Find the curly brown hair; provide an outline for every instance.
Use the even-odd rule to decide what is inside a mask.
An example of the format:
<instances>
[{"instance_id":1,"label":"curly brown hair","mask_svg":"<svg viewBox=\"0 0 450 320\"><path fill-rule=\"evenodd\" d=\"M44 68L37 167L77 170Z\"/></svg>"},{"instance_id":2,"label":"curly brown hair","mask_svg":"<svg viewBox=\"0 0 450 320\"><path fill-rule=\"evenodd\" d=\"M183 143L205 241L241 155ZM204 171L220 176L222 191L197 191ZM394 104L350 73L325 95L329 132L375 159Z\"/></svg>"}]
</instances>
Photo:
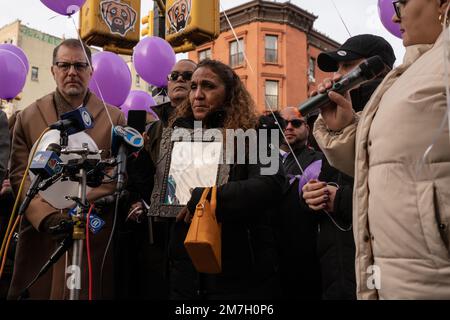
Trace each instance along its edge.
<instances>
[{"instance_id":1,"label":"curly brown hair","mask_svg":"<svg viewBox=\"0 0 450 320\"><path fill-rule=\"evenodd\" d=\"M255 128L257 125L258 121L255 104L250 94L245 87L237 74L228 66L218 60L205 59L200 62L197 67L196 70L200 68L208 68L218 76L223 82L225 86L225 100L222 106L226 113L224 124L224 129L238 129L240 128L245 130ZM193 113L190 101L187 98L177 109L171 120L171 126L177 118L184 117L192 117Z\"/></svg>"}]
</instances>

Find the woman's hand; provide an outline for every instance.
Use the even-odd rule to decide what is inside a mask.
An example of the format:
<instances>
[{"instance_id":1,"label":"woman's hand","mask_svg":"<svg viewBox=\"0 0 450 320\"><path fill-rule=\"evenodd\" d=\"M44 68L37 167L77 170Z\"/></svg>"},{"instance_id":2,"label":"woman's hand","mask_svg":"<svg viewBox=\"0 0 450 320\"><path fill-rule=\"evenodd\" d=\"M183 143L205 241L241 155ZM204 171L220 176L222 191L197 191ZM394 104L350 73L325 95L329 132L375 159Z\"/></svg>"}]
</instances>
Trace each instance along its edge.
<instances>
[{"instance_id":1,"label":"woman's hand","mask_svg":"<svg viewBox=\"0 0 450 320\"><path fill-rule=\"evenodd\" d=\"M303 197L305 201L311 209L316 211L323 210L330 212L334 212L334 204L336 193L338 188L334 186L328 185L324 182L321 182L317 180L311 180L303 186Z\"/></svg>"},{"instance_id":2,"label":"woman's hand","mask_svg":"<svg viewBox=\"0 0 450 320\"><path fill-rule=\"evenodd\" d=\"M186 224L190 224L192 220L192 215L187 207L184 207L179 213L176 217L176 222L179 222L183 220Z\"/></svg>"},{"instance_id":3,"label":"woman's hand","mask_svg":"<svg viewBox=\"0 0 450 320\"><path fill-rule=\"evenodd\" d=\"M348 91L344 96L338 93L330 91L328 95L332 103L329 104L321 109L321 114L326 124L329 129L335 131L339 131L352 123L354 116L354 109L353 111L351 100ZM330 89L333 85L333 83L341 79L341 75L336 73L333 79L327 78L322 83L318 85L318 91L311 92L311 97L319 93L323 93Z\"/></svg>"},{"instance_id":4,"label":"woman's hand","mask_svg":"<svg viewBox=\"0 0 450 320\"><path fill-rule=\"evenodd\" d=\"M129 212L127 216L126 220L131 220L137 222L135 223L140 223L141 221L141 217L144 212L144 207L142 202L140 201L137 202L131 205Z\"/></svg>"}]
</instances>

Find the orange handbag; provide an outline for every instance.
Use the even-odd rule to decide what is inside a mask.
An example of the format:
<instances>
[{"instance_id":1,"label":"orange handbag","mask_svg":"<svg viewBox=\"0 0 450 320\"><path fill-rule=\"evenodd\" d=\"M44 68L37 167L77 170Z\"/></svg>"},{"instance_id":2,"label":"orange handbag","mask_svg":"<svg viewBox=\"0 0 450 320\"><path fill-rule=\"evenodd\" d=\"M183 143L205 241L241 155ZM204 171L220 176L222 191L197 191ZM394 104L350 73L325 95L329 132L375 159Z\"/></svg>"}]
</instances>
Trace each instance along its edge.
<instances>
[{"instance_id":1,"label":"orange handbag","mask_svg":"<svg viewBox=\"0 0 450 320\"><path fill-rule=\"evenodd\" d=\"M205 188L201 198L196 208L191 224L184 242L185 247L197 271L203 273L216 274L221 272L221 226L217 221L215 212L216 208L216 199L217 189L215 185L212 189L211 202L207 201L207 197L211 188Z\"/></svg>"}]
</instances>

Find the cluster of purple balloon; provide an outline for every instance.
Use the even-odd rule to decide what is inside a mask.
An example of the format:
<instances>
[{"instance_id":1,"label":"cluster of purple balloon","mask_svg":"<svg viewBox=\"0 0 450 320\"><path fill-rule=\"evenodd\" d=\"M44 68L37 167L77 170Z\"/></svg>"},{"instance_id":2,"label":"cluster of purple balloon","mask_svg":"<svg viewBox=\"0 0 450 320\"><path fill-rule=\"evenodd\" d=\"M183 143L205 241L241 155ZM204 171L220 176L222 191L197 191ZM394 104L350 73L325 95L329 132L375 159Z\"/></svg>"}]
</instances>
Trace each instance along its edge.
<instances>
[{"instance_id":1,"label":"cluster of purple balloon","mask_svg":"<svg viewBox=\"0 0 450 320\"><path fill-rule=\"evenodd\" d=\"M129 110L143 110L154 114L151 108L155 103L151 95L143 91L131 91L132 81L130 69L123 59L116 54L109 52L101 52L93 55L92 62L94 72L90 82L89 87L95 94L107 103L119 107L127 117ZM163 87L167 86L167 77L176 61L175 54L171 46L163 39L156 37L147 37L139 42L134 50L133 60L136 71L142 79L152 85L159 87ZM69 16L80 10L86 0L41 0L42 3L50 9L59 14Z\"/></svg>"},{"instance_id":2,"label":"cluster of purple balloon","mask_svg":"<svg viewBox=\"0 0 450 320\"><path fill-rule=\"evenodd\" d=\"M89 87L94 93L108 103L118 107L127 115L129 110L145 110L152 113L151 106L155 106L155 101L147 92L141 91L131 91L132 81L130 69L123 59L111 52L101 52L93 55L92 62L94 72ZM152 85L159 87L163 87L167 86L167 77L176 61L175 54L171 46L163 39L156 37L147 37L139 42L134 50L133 60L136 71L142 79Z\"/></svg>"},{"instance_id":3,"label":"cluster of purple balloon","mask_svg":"<svg viewBox=\"0 0 450 320\"><path fill-rule=\"evenodd\" d=\"M29 62L24 52L18 47L11 44L0 44L0 99L10 100L16 97L22 90L25 84L27 75L29 70Z\"/></svg>"},{"instance_id":4,"label":"cluster of purple balloon","mask_svg":"<svg viewBox=\"0 0 450 320\"><path fill-rule=\"evenodd\" d=\"M392 21L392 17L394 16L395 12L393 5L393 0L378 0L378 9L380 18L383 25L390 33L399 38L403 38L402 37L400 30L400 25Z\"/></svg>"}]
</instances>

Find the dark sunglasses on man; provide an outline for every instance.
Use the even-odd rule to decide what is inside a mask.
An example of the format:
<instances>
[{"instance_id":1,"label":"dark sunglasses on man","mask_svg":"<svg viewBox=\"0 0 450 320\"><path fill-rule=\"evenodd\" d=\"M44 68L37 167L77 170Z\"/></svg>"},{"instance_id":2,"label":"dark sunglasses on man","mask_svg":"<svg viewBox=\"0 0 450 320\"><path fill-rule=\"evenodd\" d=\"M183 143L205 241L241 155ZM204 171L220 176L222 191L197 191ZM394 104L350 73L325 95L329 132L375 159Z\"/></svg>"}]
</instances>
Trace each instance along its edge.
<instances>
[{"instance_id":1,"label":"dark sunglasses on man","mask_svg":"<svg viewBox=\"0 0 450 320\"><path fill-rule=\"evenodd\" d=\"M79 72L84 71L88 68L89 64L90 63L82 62L77 62L73 63L65 62L55 62L55 66L59 69L65 72L69 71L73 65L74 69Z\"/></svg>"},{"instance_id":2,"label":"dark sunglasses on man","mask_svg":"<svg viewBox=\"0 0 450 320\"><path fill-rule=\"evenodd\" d=\"M303 120L299 119L294 119L292 120L285 120L286 125L285 127L286 129L289 124L290 122L291 124L294 128L300 128L303 124L307 123Z\"/></svg>"},{"instance_id":3,"label":"dark sunglasses on man","mask_svg":"<svg viewBox=\"0 0 450 320\"><path fill-rule=\"evenodd\" d=\"M193 72L189 71L180 72L176 71L172 71L168 76L168 80L170 81L174 81L178 80L179 76L181 76L184 81L190 81L192 77Z\"/></svg>"}]
</instances>

